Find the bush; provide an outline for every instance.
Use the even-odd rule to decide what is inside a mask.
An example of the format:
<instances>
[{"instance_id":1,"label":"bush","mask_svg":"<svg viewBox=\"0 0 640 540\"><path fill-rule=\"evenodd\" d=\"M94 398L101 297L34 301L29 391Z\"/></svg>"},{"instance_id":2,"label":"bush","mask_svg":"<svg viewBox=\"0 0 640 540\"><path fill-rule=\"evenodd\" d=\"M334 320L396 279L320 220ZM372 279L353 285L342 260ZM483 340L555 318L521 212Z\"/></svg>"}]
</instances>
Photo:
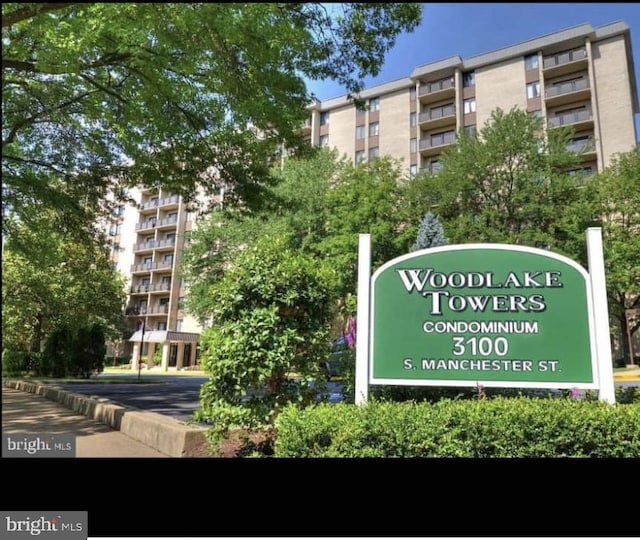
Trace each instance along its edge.
<instances>
[{"instance_id":1,"label":"bush","mask_svg":"<svg viewBox=\"0 0 640 540\"><path fill-rule=\"evenodd\" d=\"M214 423L212 437L218 437L224 430L237 427L252 428L272 423L281 408L290 402L303 406L315 402L323 379L320 364L328 355L328 338L333 306L331 294L334 271L329 265L290 249L284 238L267 238L253 248L242 252L223 278L210 290L214 324L202 334L201 364L211 379L201 388L201 409L197 414L198 420ZM287 380L290 373L297 373L296 385Z\"/></svg>"},{"instance_id":2,"label":"bush","mask_svg":"<svg viewBox=\"0 0 640 540\"><path fill-rule=\"evenodd\" d=\"M28 352L22 351L4 350L2 354L2 375L9 377L22 376L28 369L29 359L30 357Z\"/></svg>"},{"instance_id":3,"label":"bush","mask_svg":"<svg viewBox=\"0 0 640 540\"><path fill-rule=\"evenodd\" d=\"M585 400L532 398L526 397L511 398L498 397L480 400L444 400L434 403L389 403L372 401L361 407L349 404L328 405L322 404L302 410L291 407L286 408L277 419L276 457L466 457L470 458L511 457L640 457L640 404L616 405Z\"/></svg>"}]
</instances>

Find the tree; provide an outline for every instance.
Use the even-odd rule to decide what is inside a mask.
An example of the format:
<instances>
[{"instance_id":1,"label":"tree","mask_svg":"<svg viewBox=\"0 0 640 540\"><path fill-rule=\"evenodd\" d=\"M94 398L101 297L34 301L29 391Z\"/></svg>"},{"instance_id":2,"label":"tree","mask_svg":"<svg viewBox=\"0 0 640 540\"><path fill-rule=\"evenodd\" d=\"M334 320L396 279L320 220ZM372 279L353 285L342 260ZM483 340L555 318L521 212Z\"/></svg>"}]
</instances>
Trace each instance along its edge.
<instances>
[{"instance_id":1,"label":"tree","mask_svg":"<svg viewBox=\"0 0 640 540\"><path fill-rule=\"evenodd\" d=\"M411 249L411 251L415 251L432 247L442 246L448 244L448 240L444 235L444 230L442 225L439 220L431 211L428 210L420 224L416 240Z\"/></svg>"},{"instance_id":2,"label":"tree","mask_svg":"<svg viewBox=\"0 0 640 540\"><path fill-rule=\"evenodd\" d=\"M415 3L350 3L335 5L316 3L4 3L2 7L3 71L3 142L2 147L3 217L9 210L28 225L40 209L54 209L61 217L56 226L77 229L92 219L94 210L102 206L109 189L131 185L162 186L191 198L198 182L210 193L225 184L227 200L251 207L259 203L263 187L268 183L268 164L278 143L301 153L306 147L297 129L307 117L310 98L304 80L334 79L356 96L366 76L376 76L387 51L401 32L414 30L420 22L421 6ZM3 233L9 233L16 222L3 220Z\"/></svg>"},{"instance_id":3,"label":"tree","mask_svg":"<svg viewBox=\"0 0 640 540\"><path fill-rule=\"evenodd\" d=\"M630 327L627 321L627 314L631 314L640 308L640 147L631 151L615 155L607 168L589 180L583 194L586 201L595 202L595 212L602 218L603 246L610 313L621 333L622 356L629 361L630 355L628 335L635 335L640 327L640 317L632 315Z\"/></svg>"},{"instance_id":4,"label":"tree","mask_svg":"<svg viewBox=\"0 0 640 540\"><path fill-rule=\"evenodd\" d=\"M399 164L390 158L376 158L373 162L353 166L350 162L346 164L336 177L332 188L327 194L326 225L323 237L312 250L316 255L329 261L336 268L340 269L338 287L339 297L345 298L357 290L357 265L359 233L369 233L372 237L372 266L375 267L405 252L406 239L401 233L405 224L399 211L402 205L402 182L404 177Z\"/></svg>"},{"instance_id":5,"label":"tree","mask_svg":"<svg viewBox=\"0 0 640 540\"><path fill-rule=\"evenodd\" d=\"M445 150L441 158L443 168L436 174L425 177L420 185L425 208L437 210L452 243L481 242L498 242L548 248L572 256L577 255L568 251L575 248L575 236L581 225L589 223L591 215L576 215L580 189L578 179L566 172L578 165L580 157L577 153L567 150L572 130L562 128L543 130L541 120L521 110L515 108L508 112L497 109L479 132L479 138L468 137L461 131L457 144Z\"/></svg>"},{"instance_id":6,"label":"tree","mask_svg":"<svg viewBox=\"0 0 640 540\"><path fill-rule=\"evenodd\" d=\"M274 183L265 190L264 203L260 208L250 212L235 207L218 209L210 213L192 233L189 245L184 253L181 270L183 277L190 283L186 305L187 309L201 321L207 320L213 309L209 288L220 280L240 250L255 246L264 236L279 236L288 238L290 248L299 249L307 253L313 253L313 247L324 235L327 210L325 200L331 181L341 166L335 152L324 149L319 150L304 158L289 157L281 167L276 167L272 172Z\"/></svg>"},{"instance_id":7,"label":"tree","mask_svg":"<svg viewBox=\"0 0 640 540\"><path fill-rule=\"evenodd\" d=\"M20 226L16 228L16 234L7 240L2 260L3 280L2 295L3 349L40 351L41 344L57 328L67 326L72 334L81 326L98 324L111 336L116 337L124 327L122 311L124 304L124 280L111 266L105 244L91 241L82 243L52 231L55 213L44 211L33 227Z\"/></svg>"},{"instance_id":8,"label":"tree","mask_svg":"<svg viewBox=\"0 0 640 540\"><path fill-rule=\"evenodd\" d=\"M266 237L240 253L221 281L212 287L213 325L203 333L201 362L210 379L202 388L200 418L215 422L215 432L219 434L232 427L253 428L272 423L280 410L286 403L308 404L315 402L319 389L320 363L327 359L329 344L328 335L333 306L332 295L333 269L320 261L290 249L287 238ZM300 378L296 385L287 378L294 373Z\"/></svg>"}]
</instances>

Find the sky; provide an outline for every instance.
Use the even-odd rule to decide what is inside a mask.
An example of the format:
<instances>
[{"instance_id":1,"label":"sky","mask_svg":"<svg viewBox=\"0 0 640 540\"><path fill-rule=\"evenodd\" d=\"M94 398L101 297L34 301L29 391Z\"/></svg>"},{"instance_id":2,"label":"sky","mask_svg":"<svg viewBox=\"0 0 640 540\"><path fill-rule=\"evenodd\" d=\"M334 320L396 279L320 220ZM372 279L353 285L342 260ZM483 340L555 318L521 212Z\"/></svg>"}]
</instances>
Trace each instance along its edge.
<instances>
[{"instance_id":1,"label":"sky","mask_svg":"<svg viewBox=\"0 0 640 540\"><path fill-rule=\"evenodd\" d=\"M463 59L585 23L595 27L618 21L624 21L630 29L632 49L637 88L640 88L640 3L427 3L423 4L422 22L416 30L398 37L395 45L388 53L378 76L364 80L366 87L409 76L416 66L459 54ZM346 90L332 81L317 82L313 81L307 87L322 101L346 94ZM636 136L640 142L640 114L635 114Z\"/></svg>"}]
</instances>

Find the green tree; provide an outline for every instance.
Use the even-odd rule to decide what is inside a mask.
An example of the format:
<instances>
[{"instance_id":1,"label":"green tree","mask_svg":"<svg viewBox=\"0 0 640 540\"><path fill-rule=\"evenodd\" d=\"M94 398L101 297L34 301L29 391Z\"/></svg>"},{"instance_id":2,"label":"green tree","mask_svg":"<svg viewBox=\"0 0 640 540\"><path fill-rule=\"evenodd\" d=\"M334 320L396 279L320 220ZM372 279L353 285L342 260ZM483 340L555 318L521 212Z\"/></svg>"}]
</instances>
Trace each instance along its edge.
<instances>
[{"instance_id":1,"label":"green tree","mask_svg":"<svg viewBox=\"0 0 640 540\"><path fill-rule=\"evenodd\" d=\"M326 226L323 237L314 248L316 255L326 259L339 270L338 293L340 297L346 298L348 294L355 293L357 286L357 266L359 233L369 233L372 237L372 266L375 268L388 260L405 252L406 238L401 234L404 227L402 216L399 210L402 205L402 184L404 177L399 164L390 158L385 157L357 166L347 163L336 177L332 189L328 192L326 202Z\"/></svg>"},{"instance_id":2,"label":"green tree","mask_svg":"<svg viewBox=\"0 0 640 540\"><path fill-rule=\"evenodd\" d=\"M595 210L602 219L603 245L610 314L620 331L623 357L628 361L630 357L628 334L635 335L640 327L640 317L631 317L631 323L628 328L626 313L640 308L640 149L637 147L631 151L615 155L610 164L604 171L594 176L585 187L584 198L591 203L595 202Z\"/></svg>"},{"instance_id":3,"label":"green tree","mask_svg":"<svg viewBox=\"0 0 640 540\"><path fill-rule=\"evenodd\" d=\"M74 333L82 326L98 324L112 337L116 337L124 327L122 311L124 303L124 283L122 278L111 266L105 244L99 241L82 243L53 232L51 222L56 219L53 213L44 211L33 228L21 224L13 236L7 240L2 260L3 280L2 295L3 349L39 351L42 343L52 331L65 325Z\"/></svg>"},{"instance_id":4,"label":"green tree","mask_svg":"<svg viewBox=\"0 0 640 540\"><path fill-rule=\"evenodd\" d=\"M201 388L201 409L197 417L215 422L214 431L219 434L232 427L257 427L271 423L285 403L308 404L314 402L320 387L320 363L327 358L329 343L328 335L333 306L331 291L334 272L329 266L289 248L289 241L284 238L266 237L240 253L221 281L212 287L213 325L203 333L201 362L210 378ZM288 376L294 373L300 378L295 385L288 381Z\"/></svg>"},{"instance_id":5,"label":"green tree","mask_svg":"<svg viewBox=\"0 0 640 540\"><path fill-rule=\"evenodd\" d=\"M461 131L457 144L445 150L441 158L443 167L437 174L424 176L412 189L414 201L419 194L424 204L422 212L430 208L438 213L452 243L481 242L498 242L549 248L575 257L569 250L575 249L575 235L591 219L590 215L577 215L580 188L576 177L569 175L566 171L577 166L580 158L578 154L567 149L572 133L564 128L550 129L545 133L540 119L514 107L510 112L495 110L476 138L468 137Z\"/></svg>"},{"instance_id":6,"label":"green tree","mask_svg":"<svg viewBox=\"0 0 640 540\"><path fill-rule=\"evenodd\" d=\"M415 243L411 246L411 251L415 251L432 247L442 246L448 244L448 240L444 235L444 230L442 225L437 217L431 211L427 211L419 227Z\"/></svg>"},{"instance_id":7,"label":"green tree","mask_svg":"<svg viewBox=\"0 0 640 540\"><path fill-rule=\"evenodd\" d=\"M308 116L309 95L304 80L334 79L356 96L365 77L377 75L386 53L401 32L414 31L421 19L421 6L416 3L348 3L336 5L316 3L213 3L4 3L2 7L3 73L3 142L2 146L3 218L10 209L25 225L38 217L35 209L54 208L61 218L55 223L59 228L78 229L93 218L93 212L104 204L106 192L116 185L162 186L189 197L198 182L210 193L226 184L227 202L241 202L245 207L259 203L268 175L267 165L278 143L301 153L306 147L297 129ZM15 222L3 219L3 234L10 231Z\"/></svg>"},{"instance_id":8,"label":"green tree","mask_svg":"<svg viewBox=\"0 0 640 540\"><path fill-rule=\"evenodd\" d=\"M101 326L98 324L94 324L89 327L83 326L78 329L72 340L67 372L72 376L84 378L89 378L92 373L102 371L107 350L105 342L105 336Z\"/></svg>"},{"instance_id":9,"label":"green tree","mask_svg":"<svg viewBox=\"0 0 640 540\"><path fill-rule=\"evenodd\" d=\"M335 152L321 149L304 158L289 157L281 166L273 170L274 184L266 190L264 203L260 208L250 212L236 207L216 209L192 233L189 245L184 254L181 272L190 285L186 303L187 309L201 321L205 321L210 315L213 308L209 288L221 279L238 252L248 246L253 246L264 236L287 236L291 247L311 253L314 246L324 234L326 209L325 199L332 179L341 166Z\"/></svg>"}]
</instances>

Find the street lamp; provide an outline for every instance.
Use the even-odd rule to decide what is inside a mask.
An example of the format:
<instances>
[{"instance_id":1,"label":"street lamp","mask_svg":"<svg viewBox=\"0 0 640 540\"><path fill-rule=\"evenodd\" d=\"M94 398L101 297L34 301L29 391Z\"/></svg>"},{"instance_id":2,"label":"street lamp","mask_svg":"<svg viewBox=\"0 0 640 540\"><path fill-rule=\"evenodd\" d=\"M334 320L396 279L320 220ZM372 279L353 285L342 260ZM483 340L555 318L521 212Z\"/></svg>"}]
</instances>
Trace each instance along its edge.
<instances>
[{"instance_id":1,"label":"street lamp","mask_svg":"<svg viewBox=\"0 0 640 540\"><path fill-rule=\"evenodd\" d=\"M142 329L138 358L138 381L140 381L141 375L142 354L144 342L144 337L146 329L146 316L142 318Z\"/></svg>"}]
</instances>

